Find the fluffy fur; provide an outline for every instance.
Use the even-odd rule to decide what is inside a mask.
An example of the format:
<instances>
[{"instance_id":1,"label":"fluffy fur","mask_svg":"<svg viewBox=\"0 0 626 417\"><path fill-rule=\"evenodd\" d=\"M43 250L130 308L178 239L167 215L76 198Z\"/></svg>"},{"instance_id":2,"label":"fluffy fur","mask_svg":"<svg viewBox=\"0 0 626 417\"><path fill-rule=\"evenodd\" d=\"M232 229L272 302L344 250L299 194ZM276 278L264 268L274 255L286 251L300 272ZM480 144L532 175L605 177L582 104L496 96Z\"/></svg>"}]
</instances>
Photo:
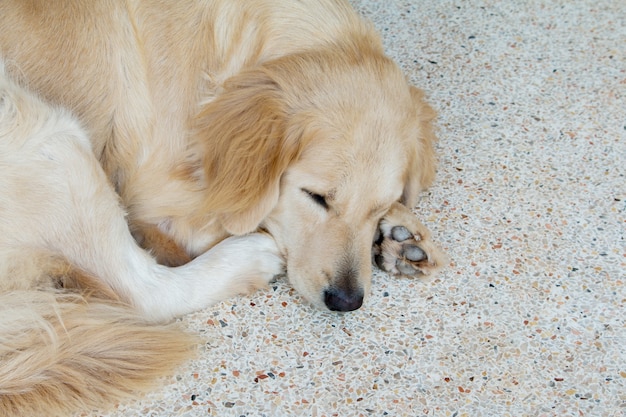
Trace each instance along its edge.
<instances>
[{"instance_id":1,"label":"fluffy fur","mask_svg":"<svg viewBox=\"0 0 626 417\"><path fill-rule=\"evenodd\" d=\"M121 396L146 388L155 376L167 374L190 354L191 339L172 326L156 324L260 286L285 269L293 286L317 307L346 311L359 308L370 291L372 239L383 223L381 239L394 240L394 219L403 219L411 239L379 246L385 269L410 275L429 274L442 264L441 254L428 241L427 231L408 216L421 191L433 181L435 166L431 120L435 117L420 91L408 85L399 68L384 55L377 33L343 1L331 0L121 0L85 1L3 0L0 5L0 57L4 62L0 75L0 355L0 413L11 415L51 415L110 404Z\"/></svg>"}]
</instances>

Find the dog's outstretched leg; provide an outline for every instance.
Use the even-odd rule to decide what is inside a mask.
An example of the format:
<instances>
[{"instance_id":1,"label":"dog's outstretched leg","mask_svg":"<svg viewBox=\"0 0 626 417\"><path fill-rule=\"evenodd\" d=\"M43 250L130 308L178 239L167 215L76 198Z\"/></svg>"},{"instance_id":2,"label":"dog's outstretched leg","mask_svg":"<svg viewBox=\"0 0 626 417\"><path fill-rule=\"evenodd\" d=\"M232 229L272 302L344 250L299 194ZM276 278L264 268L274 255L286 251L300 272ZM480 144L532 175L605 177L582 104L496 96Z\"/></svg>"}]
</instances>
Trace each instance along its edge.
<instances>
[{"instance_id":1,"label":"dog's outstretched leg","mask_svg":"<svg viewBox=\"0 0 626 417\"><path fill-rule=\"evenodd\" d=\"M272 236L257 233L226 239L189 263L175 268L159 265L150 254L138 246L130 231L119 199L93 152L88 138L73 117L63 110L49 105L13 83L0 72L0 163L2 167L0 209L0 247L22 248L26 251L44 251L63 258L75 268L84 271L112 289L123 301L135 307L147 320L160 321L200 309L241 292L263 285L282 270L282 260Z\"/></svg>"},{"instance_id":2,"label":"dog's outstretched leg","mask_svg":"<svg viewBox=\"0 0 626 417\"><path fill-rule=\"evenodd\" d=\"M430 239L430 232L407 207L399 203L395 203L379 224L372 250L372 257L377 266L383 270L395 275L402 275L414 277L434 275L443 265L445 261L445 257L440 249L436 247Z\"/></svg>"}]
</instances>

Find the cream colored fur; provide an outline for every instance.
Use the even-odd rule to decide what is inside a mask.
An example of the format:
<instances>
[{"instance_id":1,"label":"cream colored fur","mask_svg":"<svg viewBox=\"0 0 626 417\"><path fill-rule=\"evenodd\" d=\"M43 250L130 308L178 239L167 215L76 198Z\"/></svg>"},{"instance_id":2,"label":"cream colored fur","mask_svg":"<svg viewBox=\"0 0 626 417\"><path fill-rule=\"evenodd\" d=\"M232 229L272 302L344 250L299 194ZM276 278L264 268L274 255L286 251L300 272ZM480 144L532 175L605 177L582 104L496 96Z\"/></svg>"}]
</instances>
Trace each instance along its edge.
<instances>
[{"instance_id":1,"label":"cream colored fur","mask_svg":"<svg viewBox=\"0 0 626 417\"><path fill-rule=\"evenodd\" d=\"M408 85L399 68L384 55L377 33L343 1L331 0L101 0L3 0L0 5L0 56L6 69L0 72L0 257L0 409L12 415L47 415L109 404L117 397L145 387L154 376L165 374L188 355L189 340L172 327L147 323L162 322L264 284L285 267L290 281L313 305L329 309L328 293L357 294L356 308L370 288L372 239L381 219L396 202L413 208L421 190L432 182L435 170L431 121L435 117L420 91ZM89 381L91 393L76 387L79 380Z\"/></svg>"}]
</instances>

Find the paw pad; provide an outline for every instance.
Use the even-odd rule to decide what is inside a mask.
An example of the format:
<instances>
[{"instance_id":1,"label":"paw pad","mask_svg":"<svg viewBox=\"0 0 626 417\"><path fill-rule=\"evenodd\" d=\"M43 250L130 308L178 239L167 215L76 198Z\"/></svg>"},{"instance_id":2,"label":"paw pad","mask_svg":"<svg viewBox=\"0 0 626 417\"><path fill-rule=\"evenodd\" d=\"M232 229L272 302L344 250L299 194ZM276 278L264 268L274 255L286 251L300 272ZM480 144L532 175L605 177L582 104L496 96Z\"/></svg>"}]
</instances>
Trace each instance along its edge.
<instances>
[{"instance_id":1,"label":"paw pad","mask_svg":"<svg viewBox=\"0 0 626 417\"><path fill-rule=\"evenodd\" d=\"M404 275L414 277L433 274L443 263L443 256L439 250L430 240L430 235L428 231L406 207L396 203L380 223L372 250L373 259L377 266L383 270L396 275Z\"/></svg>"}]
</instances>

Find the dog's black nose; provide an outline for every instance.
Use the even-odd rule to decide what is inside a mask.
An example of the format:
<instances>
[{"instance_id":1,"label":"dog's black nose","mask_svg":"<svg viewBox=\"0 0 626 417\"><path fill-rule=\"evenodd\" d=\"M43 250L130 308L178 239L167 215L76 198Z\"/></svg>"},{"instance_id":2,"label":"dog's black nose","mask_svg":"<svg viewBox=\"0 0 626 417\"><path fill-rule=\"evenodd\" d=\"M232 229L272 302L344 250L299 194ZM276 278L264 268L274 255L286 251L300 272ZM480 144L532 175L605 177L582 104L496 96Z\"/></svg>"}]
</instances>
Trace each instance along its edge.
<instances>
[{"instance_id":1,"label":"dog's black nose","mask_svg":"<svg viewBox=\"0 0 626 417\"><path fill-rule=\"evenodd\" d=\"M356 310L362 307L364 295L362 290L352 290L349 292L339 289L331 288L324 291L324 301L329 310L334 311L339 311L344 312Z\"/></svg>"}]
</instances>

